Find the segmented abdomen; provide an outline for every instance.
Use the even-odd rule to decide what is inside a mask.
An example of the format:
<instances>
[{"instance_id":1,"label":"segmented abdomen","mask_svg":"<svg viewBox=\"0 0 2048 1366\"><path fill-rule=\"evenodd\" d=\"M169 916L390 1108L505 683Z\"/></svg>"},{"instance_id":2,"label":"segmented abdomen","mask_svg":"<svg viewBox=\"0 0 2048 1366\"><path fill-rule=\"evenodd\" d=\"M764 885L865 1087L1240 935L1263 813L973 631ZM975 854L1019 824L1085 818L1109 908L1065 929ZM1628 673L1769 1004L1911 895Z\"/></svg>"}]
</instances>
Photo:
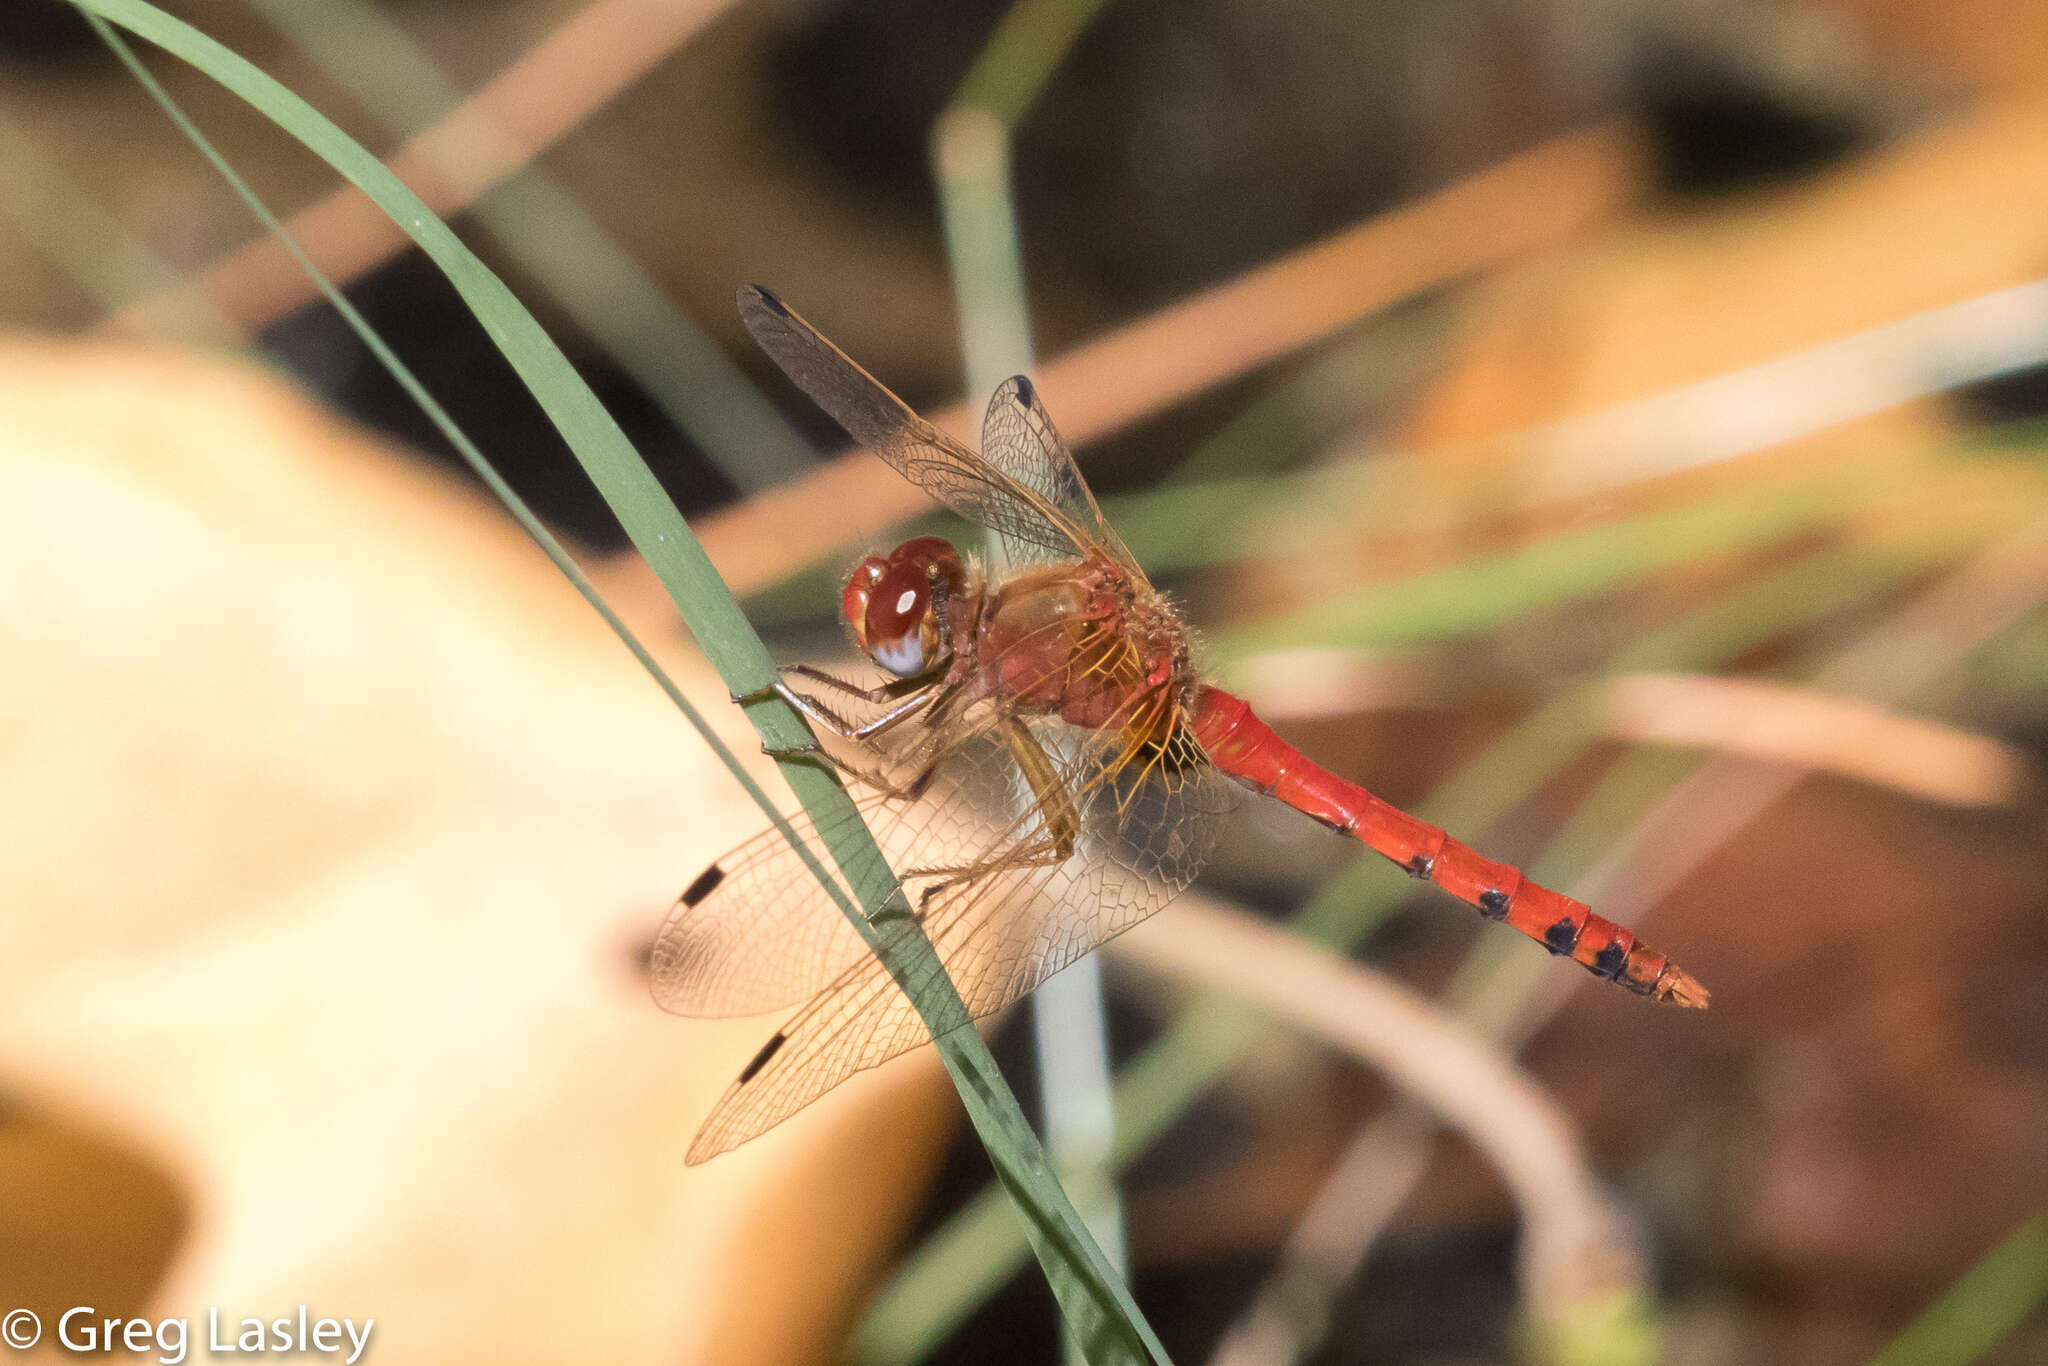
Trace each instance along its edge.
<instances>
[{"instance_id":1,"label":"segmented abdomen","mask_svg":"<svg viewBox=\"0 0 2048 1366\"><path fill-rule=\"evenodd\" d=\"M1688 1006L1705 1007L1709 994L1696 980L1623 927L1594 913L1583 903L1529 881L1517 868L1484 858L1437 827L1412 816L1312 763L1265 725L1241 699L1206 685L1198 692L1190 726L1213 763L1246 784L1274 796L1335 830L1352 835L1420 879L1426 879L1549 948L1640 994Z\"/></svg>"}]
</instances>

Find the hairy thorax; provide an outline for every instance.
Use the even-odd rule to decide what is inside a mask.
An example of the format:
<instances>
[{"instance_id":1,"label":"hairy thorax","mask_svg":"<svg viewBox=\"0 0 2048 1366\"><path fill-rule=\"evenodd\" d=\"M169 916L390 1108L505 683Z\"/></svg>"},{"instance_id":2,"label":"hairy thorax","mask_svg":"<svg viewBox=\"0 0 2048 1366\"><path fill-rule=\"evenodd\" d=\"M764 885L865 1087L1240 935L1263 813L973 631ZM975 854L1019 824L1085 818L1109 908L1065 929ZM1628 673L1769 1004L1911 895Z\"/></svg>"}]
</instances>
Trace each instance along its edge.
<instances>
[{"instance_id":1,"label":"hairy thorax","mask_svg":"<svg viewBox=\"0 0 2048 1366\"><path fill-rule=\"evenodd\" d=\"M1116 727L1163 739L1178 717L1192 681L1186 631L1173 609L1148 585L1134 583L1126 572L1106 558L1090 557L1026 571L986 596L976 617L973 651L979 689L1026 712L1054 715L1084 728Z\"/></svg>"}]
</instances>

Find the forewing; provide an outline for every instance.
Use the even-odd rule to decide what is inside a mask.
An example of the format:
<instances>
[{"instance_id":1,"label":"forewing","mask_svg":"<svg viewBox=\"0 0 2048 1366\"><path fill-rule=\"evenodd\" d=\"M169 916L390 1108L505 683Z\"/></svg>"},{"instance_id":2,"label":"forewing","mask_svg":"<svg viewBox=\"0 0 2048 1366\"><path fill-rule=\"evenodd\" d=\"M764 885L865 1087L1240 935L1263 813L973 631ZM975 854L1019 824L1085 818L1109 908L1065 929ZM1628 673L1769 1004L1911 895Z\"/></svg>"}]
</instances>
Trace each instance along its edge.
<instances>
[{"instance_id":1,"label":"forewing","mask_svg":"<svg viewBox=\"0 0 2048 1366\"><path fill-rule=\"evenodd\" d=\"M1146 581L1120 539L1105 522L1091 491L1041 400L1035 385L1021 374L1003 382L992 395L982 426L982 459L1041 498L1088 539L1110 551L1141 582ZM1004 546L1013 559L1027 561L1033 557L1029 546Z\"/></svg>"},{"instance_id":2,"label":"forewing","mask_svg":"<svg viewBox=\"0 0 2048 1366\"><path fill-rule=\"evenodd\" d=\"M1082 548L1079 528L1037 492L990 464L921 417L771 292L758 286L747 286L738 293L738 310L748 331L793 382L839 422L855 440L876 453L913 484L955 512L1018 543L1065 558L1077 556Z\"/></svg>"},{"instance_id":3,"label":"forewing","mask_svg":"<svg viewBox=\"0 0 2048 1366\"><path fill-rule=\"evenodd\" d=\"M1120 754L1115 737L1075 732L1055 722L1041 722L1037 731L1057 761L1081 812L1081 836L1072 855L1060 863L990 863L934 893L924 905L924 927L972 1018L988 1016L1026 995L1053 974L1154 913L1189 883L1209 856L1220 817L1236 803L1236 789L1185 738L1136 757ZM878 958L862 955L772 1038L719 1101L689 1150L688 1162L702 1162L769 1129L851 1076L929 1040L923 1021ZM1045 829L1042 807L1026 802L1027 809L996 846L1013 852L1029 846Z\"/></svg>"}]
</instances>

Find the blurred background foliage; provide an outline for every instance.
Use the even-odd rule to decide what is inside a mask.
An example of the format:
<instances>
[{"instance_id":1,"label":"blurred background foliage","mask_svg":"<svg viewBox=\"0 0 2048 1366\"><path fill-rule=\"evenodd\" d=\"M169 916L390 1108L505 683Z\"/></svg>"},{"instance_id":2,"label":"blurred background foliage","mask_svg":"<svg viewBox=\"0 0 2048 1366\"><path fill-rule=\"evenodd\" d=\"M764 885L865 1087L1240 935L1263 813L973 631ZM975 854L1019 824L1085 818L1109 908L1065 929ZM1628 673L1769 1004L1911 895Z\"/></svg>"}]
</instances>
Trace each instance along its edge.
<instances>
[{"instance_id":1,"label":"blurred background foliage","mask_svg":"<svg viewBox=\"0 0 2048 1366\"><path fill-rule=\"evenodd\" d=\"M2048 1360L2040 1211L2048 1203L2048 854L2038 776L2048 732L2048 12L2018 0L1455 0L1274 8L1235 0L211 0L168 4L382 152L512 285L592 381L787 659L845 654L833 613L844 565L924 517L875 461L826 464L842 445L747 343L730 305L736 285L760 280L793 302L912 404L963 421L973 293L956 244L950 260L934 129L974 72L972 93L1004 116L1010 210L1031 348L1111 520L1201 627L1204 660L1310 754L1596 906L1653 941L1708 983L1714 1008L1693 1018L1581 982L1285 812L1253 810L1234 829L1209 888L1435 996L1459 1020L1520 1058L1582 1145L1617 1213L1593 1249L1545 1264L1531 1205L1480 1138L1444 1131L1394 1085L1184 968L1111 962L1107 1011L1132 1285L1176 1360L1829 1362ZM57 0L0 11L0 307L12 392L96 394L111 408L177 400L137 381L129 346L240 351L332 411L452 471L452 453L353 335L258 235L213 173ZM940 1109L904 1144L870 1218L804 1222L830 1165L786 1164L760 1205L637 1230L662 1245L724 1250L794 1227L830 1289L733 1257L730 1295L632 1317L612 1352L638 1359L1044 1361L1060 1351L1057 1320L975 1147L943 1134ZM129 1312L188 1312L178 1299L222 1214L192 1143L159 1143L128 1103L120 1036L76 1056L0 1012L0 1299L121 1303ZM518 488L560 532L602 557L622 545L616 524L453 291L327 172L195 71L153 58L164 81ZM10 863L15 973L25 999L70 947L61 901L42 899L53 849L118 851L160 787L22 843ZM364 1226L302 1264L377 1306L424 1235L418 1209L363 1211ZM653 905L721 841L665 828L606 894ZM738 1065L608 982L653 1050L713 1089ZM299 439L238 415L247 396L207 380L157 386L188 391L195 431ZM196 456L113 459L117 479L212 486ZM605 581L628 614L665 628L650 583L622 558ZM32 460L90 428L85 396L12 458ZM503 1355L431 1336L383 1344L405 1359ZM379 499L434 502L439 483L377 473ZM704 774L666 794L695 813L730 795ZM846 1133L889 1135L901 1097L863 1109ZM997 1056L1029 1078L1029 1032L1006 1025ZM679 1164L688 1118L640 1116ZM10 632L11 649L67 657L63 633ZM566 1292L545 1311L573 1322L607 1312ZM318 519L317 481L271 515ZM581 1234L595 1248L641 1247L597 1219ZM227 837L196 855L230 870L247 856ZM45 794L17 771L10 799L33 809ZM450 1101L457 1150L479 1112Z\"/></svg>"}]
</instances>

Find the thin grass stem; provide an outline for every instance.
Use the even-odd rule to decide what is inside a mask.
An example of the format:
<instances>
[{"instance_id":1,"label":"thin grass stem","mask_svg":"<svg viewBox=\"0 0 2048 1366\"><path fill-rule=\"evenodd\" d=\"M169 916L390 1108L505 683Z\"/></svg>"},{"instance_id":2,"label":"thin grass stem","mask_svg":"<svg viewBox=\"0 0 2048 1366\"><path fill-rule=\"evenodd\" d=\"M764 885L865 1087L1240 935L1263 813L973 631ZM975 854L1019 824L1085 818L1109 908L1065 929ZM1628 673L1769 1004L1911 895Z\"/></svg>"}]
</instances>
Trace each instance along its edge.
<instances>
[{"instance_id":1,"label":"thin grass stem","mask_svg":"<svg viewBox=\"0 0 2048 1366\"><path fill-rule=\"evenodd\" d=\"M621 243L538 161L530 160L480 197L469 211L530 278L549 291L573 320L743 494L792 478L815 463L807 443ZM315 6L296 0L246 0L329 77L347 89L387 135L402 136L432 125L462 105L463 94L426 51L368 0L323 0Z\"/></svg>"},{"instance_id":2,"label":"thin grass stem","mask_svg":"<svg viewBox=\"0 0 2048 1366\"><path fill-rule=\"evenodd\" d=\"M75 0L91 17L112 22L194 64L270 118L361 188L419 244L450 279L541 404L670 592L708 657L736 693L754 693L774 678L770 659L681 518L618 428L556 347L505 287L402 182L303 100L226 48L142 0ZM828 842L846 890L806 854L813 871L913 1002L934 1038L1004 1187L1011 1192L1074 1336L1095 1363L1166 1362L1166 1353L1054 1178L1047 1158L995 1068L928 940L920 933L880 937L867 914L893 903L895 881L837 781L814 765L784 765L790 786L821 829L837 829L839 837ZM748 711L766 743L787 747L806 736L799 718L776 698ZM94 25L167 111L176 107L107 23ZM178 110L172 116L246 195L246 188ZM266 208L258 217L278 230Z\"/></svg>"},{"instance_id":3,"label":"thin grass stem","mask_svg":"<svg viewBox=\"0 0 2048 1366\"><path fill-rule=\"evenodd\" d=\"M1014 128L1103 0L1018 0L1009 7L955 97L936 119L930 142L971 393L991 392L1009 376L1033 368L1030 315L1011 167ZM1121 1274L1127 1270L1122 1208L1109 1158L1115 1135L1100 958L1090 954L1042 984L1030 1003L1047 1145L1062 1179L1091 1231ZM1078 1359L1080 1349L1070 1336L1064 1345L1069 1361Z\"/></svg>"}]
</instances>

